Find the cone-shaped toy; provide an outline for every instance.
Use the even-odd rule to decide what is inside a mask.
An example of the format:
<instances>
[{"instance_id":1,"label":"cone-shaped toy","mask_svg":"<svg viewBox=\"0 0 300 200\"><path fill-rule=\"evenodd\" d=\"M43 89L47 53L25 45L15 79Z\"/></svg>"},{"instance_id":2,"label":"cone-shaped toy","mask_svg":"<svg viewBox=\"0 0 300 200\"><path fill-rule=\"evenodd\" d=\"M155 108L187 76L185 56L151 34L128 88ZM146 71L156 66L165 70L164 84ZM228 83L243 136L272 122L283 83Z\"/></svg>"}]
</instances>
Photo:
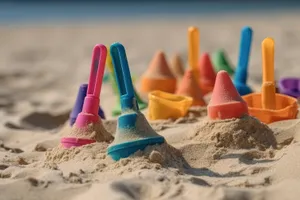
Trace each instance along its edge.
<instances>
[{"instance_id":1,"label":"cone-shaped toy","mask_svg":"<svg viewBox=\"0 0 300 200\"><path fill-rule=\"evenodd\" d=\"M182 80L180 85L176 93L176 94L186 96L193 98L193 101L192 106L206 106L206 104L204 100L200 89L198 84L195 79L193 72L191 69L187 69Z\"/></svg>"},{"instance_id":2,"label":"cone-shaped toy","mask_svg":"<svg viewBox=\"0 0 300 200\"><path fill-rule=\"evenodd\" d=\"M193 102L192 106L206 106L206 104L203 98L201 89L200 88L199 83L197 78L199 78L198 64L199 44L198 45L199 39L199 33L197 28L195 27L190 27L188 30L188 44L189 48L188 57L189 67L186 71L176 92L176 94L186 96L192 97L193 98Z\"/></svg>"},{"instance_id":3,"label":"cone-shaped toy","mask_svg":"<svg viewBox=\"0 0 300 200\"><path fill-rule=\"evenodd\" d=\"M213 53L212 59L213 65L215 69L216 72L223 70L225 70L229 75L233 75L234 74L234 70L228 59L224 50L222 49L220 49Z\"/></svg>"},{"instance_id":4,"label":"cone-shaped toy","mask_svg":"<svg viewBox=\"0 0 300 200\"><path fill-rule=\"evenodd\" d=\"M118 98L117 105L113 108L112 113L113 116L117 116L121 114L120 96L118 89L117 83L116 81L116 77L115 75L113 66L111 57L109 51L108 53L106 63L106 65L109 71L110 76L110 80L114 91ZM148 104L142 100L140 96L139 96L134 87L134 94L136 99L138 103L139 109L143 110L143 109L147 108Z\"/></svg>"},{"instance_id":5,"label":"cone-shaped toy","mask_svg":"<svg viewBox=\"0 0 300 200\"><path fill-rule=\"evenodd\" d=\"M199 82L202 93L204 95L208 93L213 91L214 86L216 77L216 74L214 70L208 53L204 52L201 56L200 58L199 65L199 69L200 75Z\"/></svg>"},{"instance_id":6,"label":"cone-shaped toy","mask_svg":"<svg viewBox=\"0 0 300 200\"><path fill-rule=\"evenodd\" d=\"M239 118L243 116L248 114L248 110L246 102L244 101L237 91L233 84L229 75L226 71L222 70L217 73L216 81L215 84L211 99L209 103L207 108L208 112L208 115L210 119L224 119Z\"/></svg>"},{"instance_id":7,"label":"cone-shaped toy","mask_svg":"<svg viewBox=\"0 0 300 200\"><path fill-rule=\"evenodd\" d=\"M75 122L77 118L78 115L82 110L83 105L85 96L86 96L87 90L88 85L86 84L81 84L79 89L76 101L72 111L70 114L69 121L70 119L70 125L72 126ZM99 106L98 115L103 119L105 119L105 116L103 110Z\"/></svg>"},{"instance_id":8,"label":"cone-shaped toy","mask_svg":"<svg viewBox=\"0 0 300 200\"><path fill-rule=\"evenodd\" d=\"M118 118L117 130L115 135L115 139L112 144L108 147L107 152L114 160L118 160L122 158L125 158L136 152L136 151L145 149L149 145L161 144L165 141L163 137L159 135L153 130L143 114L139 110L138 104L134 94L134 91L129 68L126 55L125 48L119 43L115 43L111 45L110 50L111 55L120 95L122 114Z\"/></svg>"},{"instance_id":9,"label":"cone-shaped toy","mask_svg":"<svg viewBox=\"0 0 300 200\"><path fill-rule=\"evenodd\" d=\"M176 54L172 57L171 64L171 68L174 75L179 79L181 79L183 77L184 73L184 66L182 60L179 55L180 54Z\"/></svg>"},{"instance_id":10,"label":"cone-shaped toy","mask_svg":"<svg viewBox=\"0 0 300 200\"><path fill-rule=\"evenodd\" d=\"M275 92L274 69L274 40L271 38L266 38L262 43L262 49L263 71L263 76L262 93L253 93L243 96L243 99L247 102L250 115L256 117L261 121L265 123L270 123L282 120L293 119L297 117L298 110L297 99L282 94L278 94Z\"/></svg>"},{"instance_id":11,"label":"cone-shaped toy","mask_svg":"<svg viewBox=\"0 0 300 200\"><path fill-rule=\"evenodd\" d=\"M107 50L105 46L101 44L99 44L94 47L93 52L92 60L91 69L88 86L86 94L83 105L82 110L78 115L73 127L74 129L85 130L89 126L101 122L101 119L98 114L100 101L99 97L101 89L105 65L105 62L107 54ZM61 143L65 148L69 148L73 146L79 146L92 143L97 141L94 139L88 139L83 136L82 138L76 137L65 137L61 139ZM105 130L102 126L100 130Z\"/></svg>"},{"instance_id":12,"label":"cone-shaped toy","mask_svg":"<svg viewBox=\"0 0 300 200\"><path fill-rule=\"evenodd\" d=\"M286 78L282 78L279 80L278 87L280 93L283 94L297 98L299 98L300 96L300 78L292 77L284 77Z\"/></svg>"},{"instance_id":13,"label":"cone-shaped toy","mask_svg":"<svg viewBox=\"0 0 300 200\"><path fill-rule=\"evenodd\" d=\"M170 93L174 93L176 89L177 80L171 71L168 65L166 60L165 55L162 51L158 51L154 56L151 62L150 63L148 68L141 78L141 86L140 90L144 95L149 93L150 92L155 90L159 90L164 91Z\"/></svg>"},{"instance_id":14,"label":"cone-shaped toy","mask_svg":"<svg viewBox=\"0 0 300 200\"><path fill-rule=\"evenodd\" d=\"M238 91L241 96L246 95L250 93L252 93L252 89L247 85L248 69L248 65L251 47L252 37L252 30L250 27L246 26L241 31L240 51L239 56L238 62L234 76L234 84Z\"/></svg>"}]
</instances>

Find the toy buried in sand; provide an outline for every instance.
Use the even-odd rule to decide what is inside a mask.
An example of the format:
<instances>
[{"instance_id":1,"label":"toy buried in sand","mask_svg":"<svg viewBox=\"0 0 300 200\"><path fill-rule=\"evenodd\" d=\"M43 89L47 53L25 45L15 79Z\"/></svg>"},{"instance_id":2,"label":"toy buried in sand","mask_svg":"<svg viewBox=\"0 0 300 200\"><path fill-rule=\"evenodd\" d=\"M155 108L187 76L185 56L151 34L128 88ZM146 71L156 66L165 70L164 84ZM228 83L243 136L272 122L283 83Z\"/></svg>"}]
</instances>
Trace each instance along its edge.
<instances>
[{"instance_id":1,"label":"toy buried in sand","mask_svg":"<svg viewBox=\"0 0 300 200\"><path fill-rule=\"evenodd\" d=\"M206 106L206 104L203 98L201 89L198 82L199 73L198 70L198 56L199 51L198 47L199 37L198 29L195 27L190 27L188 30L188 35L189 55L188 53L189 59L189 68L186 70L179 86L177 89L176 94L184 96L188 96L192 98L193 100L193 106Z\"/></svg>"},{"instance_id":2,"label":"toy buried in sand","mask_svg":"<svg viewBox=\"0 0 300 200\"><path fill-rule=\"evenodd\" d=\"M148 68L144 74L142 75L141 80L140 92L144 94L144 95L149 93L150 92L155 90L159 90L171 93L174 93L176 89L177 84L177 80L176 78L171 71L168 65L166 60L165 55L162 51L158 51L154 56Z\"/></svg>"},{"instance_id":3,"label":"toy buried in sand","mask_svg":"<svg viewBox=\"0 0 300 200\"><path fill-rule=\"evenodd\" d=\"M87 90L88 85L86 84L81 84L79 89L76 101L72 111L70 114L69 121L70 119L70 125L72 126L75 122L77 118L78 115L82 110L83 105L85 96L86 96ZM103 119L105 119L105 116L103 110L99 106L98 115Z\"/></svg>"},{"instance_id":4,"label":"toy buried in sand","mask_svg":"<svg viewBox=\"0 0 300 200\"><path fill-rule=\"evenodd\" d=\"M84 101L83 105L82 110L78 115L74 125L76 128L80 128L85 129L88 125L97 123L101 120L98 114L99 104L99 97L101 89L104 70L107 51L105 45L99 44L94 47L92 60L91 69L87 91ZM65 148L69 148L73 146L80 146L96 142L96 140L84 138L70 137L65 137L61 139L61 143Z\"/></svg>"},{"instance_id":5,"label":"toy buried in sand","mask_svg":"<svg viewBox=\"0 0 300 200\"><path fill-rule=\"evenodd\" d=\"M234 73L234 67L233 69L232 64L230 64L225 52L223 49L220 49L213 53L212 58L213 65L215 69L216 72L218 72L222 70L226 71L229 75L233 75Z\"/></svg>"},{"instance_id":6,"label":"toy buried in sand","mask_svg":"<svg viewBox=\"0 0 300 200\"><path fill-rule=\"evenodd\" d=\"M151 127L144 116L140 111L135 96L126 55L124 47L120 43L116 43L111 45L110 52L112 59L118 87L119 88L121 105L122 113L118 118L118 122L117 129L113 143L108 147L107 152L114 160L118 160L122 158L125 158L136 152L136 151L145 149L149 145L161 144L165 141L163 137L157 134Z\"/></svg>"},{"instance_id":7,"label":"toy buried in sand","mask_svg":"<svg viewBox=\"0 0 300 200\"><path fill-rule=\"evenodd\" d=\"M118 98L118 102L116 106L114 108L112 112L113 117L114 116L117 116L121 114L120 96L119 91L118 93L118 88L114 71L111 57L109 51L107 57L106 61L109 72L110 77L110 81L112 85L114 92L117 94ZM137 93L134 87L134 94L136 99L138 103L139 109L143 110L143 109L147 108L148 104L143 101Z\"/></svg>"},{"instance_id":8,"label":"toy buried in sand","mask_svg":"<svg viewBox=\"0 0 300 200\"><path fill-rule=\"evenodd\" d=\"M271 123L277 121L283 120L292 119L296 118L298 112L297 99L288 96L283 94L278 94L275 92L274 73L274 40L270 38L266 38L262 43L262 49L263 71L263 76L262 93L255 93L243 96L244 100L247 102L250 115L256 117L261 121L265 123Z\"/></svg>"},{"instance_id":9,"label":"toy buried in sand","mask_svg":"<svg viewBox=\"0 0 300 200\"><path fill-rule=\"evenodd\" d=\"M173 94L164 92L157 90L158 91L153 91L148 95L149 99L148 115L150 120L166 119L173 118L171 119L176 119L182 117L183 117L187 114L188 110L192 104L193 100L191 97L178 95Z\"/></svg>"},{"instance_id":10,"label":"toy buried in sand","mask_svg":"<svg viewBox=\"0 0 300 200\"><path fill-rule=\"evenodd\" d=\"M223 120L224 119L239 118L245 115L248 115L248 108L246 103L239 94L232 82L230 77L228 73L226 71L222 70L217 73L216 81L214 89L212 93L211 99L207 107L208 115L209 118L214 120L215 119L219 119Z\"/></svg>"},{"instance_id":11,"label":"toy buried in sand","mask_svg":"<svg viewBox=\"0 0 300 200\"><path fill-rule=\"evenodd\" d=\"M288 77L290 78L282 78L279 80L278 87L280 93L283 94L294 97L295 98L299 98L300 96L300 79L298 78Z\"/></svg>"},{"instance_id":12,"label":"toy buried in sand","mask_svg":"<svg viewBox=\"0 0 300 200\"><path fill-rule=\"evenodd\" d=\"M247 85L248 69L248 66L250 53L252 38L252 30L250 27L246 26L241 30L241 34L240 49L239 58L238 62L234 76L234 84L238 91L241 96L246 95L250 93L252 93L252 89Z\"/></svg>"}]
</instances>

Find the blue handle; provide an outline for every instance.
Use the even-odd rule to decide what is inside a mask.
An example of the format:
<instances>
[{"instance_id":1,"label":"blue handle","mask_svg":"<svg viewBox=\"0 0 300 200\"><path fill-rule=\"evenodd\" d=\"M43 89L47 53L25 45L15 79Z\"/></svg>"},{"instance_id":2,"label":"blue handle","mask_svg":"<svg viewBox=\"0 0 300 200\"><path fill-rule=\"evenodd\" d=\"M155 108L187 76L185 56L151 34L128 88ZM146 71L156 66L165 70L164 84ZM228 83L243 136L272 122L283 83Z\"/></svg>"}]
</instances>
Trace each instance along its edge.
<instances>
[{"instance_id":1,"label":"blue handle","mask_svg":"<svg viewBox=\"0 0 300 200\"><path fill-rule=\"evenodd\" d=\"M131 109L138 111L139 110L137 102L134 94L134 90L131 78L131 76L129 68L125 49L123 45L119 43L115 43L110 46L110 52L111 56L117 83L120 94L121 106L122 112Z\"/></svg>"},{"instance_id":2,"label":"blue handle","mask_svg":"<svg viewBox=\"0 0 300 200\"><path fill-rule=\"evenodd\" d=\"M235 82L246 84L247 80L248 67L250 52L252 40L252 30L250 27L246 26L241 31L240 51L240 52L236 71L234 79Z\"/></svg>"}]
</instances>

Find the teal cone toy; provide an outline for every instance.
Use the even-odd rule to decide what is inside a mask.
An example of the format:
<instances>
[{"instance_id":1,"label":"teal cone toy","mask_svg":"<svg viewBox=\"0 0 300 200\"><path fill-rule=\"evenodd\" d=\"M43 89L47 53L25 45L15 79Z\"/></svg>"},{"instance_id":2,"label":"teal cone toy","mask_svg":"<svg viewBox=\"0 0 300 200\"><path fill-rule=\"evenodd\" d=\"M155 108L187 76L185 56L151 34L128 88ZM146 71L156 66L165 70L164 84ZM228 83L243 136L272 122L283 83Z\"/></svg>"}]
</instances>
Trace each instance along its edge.
<instances>
[{"instance_id":1,"label":"teal cone toy","mask_svg":"<svg viewBox=\"0 0 300 200\"><path fill-rule=\"evenodd\" d=\"M147 146L164 143L165 139L154 131L146 119L144 115L140 112L136 97L134 93L134 90L131 78L125 50L122 44L118 43L113 43L110 48L110 52L114 69L116 80L120 97L120 101L121 109L122 114L118 117L118 121L117 128L114 141L107 149L108 154L115 160L128 157L137 151L145 149Z\"/></svg>"},{"instance_id":2,"label":"teal cone toy","mask_svg":"<svg viewBox=\"0 0 300 200\"><path fill-rule=\"evenodd\" d=\"M116 95L117 93L118 98L118 102L116 106L113 109L112 114L113 116L117 116L121 114L120 96L119 93L116 78L115 73L113 67L111 56L109 53L107 56L106 64L108 68L109 72L109 79L112 85L113 90ZM135 89L136 88L133 88L135 97L137 101L139 108L142 110L146 108L147 108L148 104L142 100L138 94L137 93Z\"/></svg>"},{"instance_id":3,"label":"teal cone toy","mask_svg":"<svg viewBox=\"0 0 300 200\"><path fill-rule=\"evenodd\" d=\"M215 69L216 72L218 72L222 70L225 70L229 75L233 75L234 73L234 69L228 60L228 59L224 50L222 49L220 49L213 53L212 58L213 65Z\"/></svg>"}]
</instances>

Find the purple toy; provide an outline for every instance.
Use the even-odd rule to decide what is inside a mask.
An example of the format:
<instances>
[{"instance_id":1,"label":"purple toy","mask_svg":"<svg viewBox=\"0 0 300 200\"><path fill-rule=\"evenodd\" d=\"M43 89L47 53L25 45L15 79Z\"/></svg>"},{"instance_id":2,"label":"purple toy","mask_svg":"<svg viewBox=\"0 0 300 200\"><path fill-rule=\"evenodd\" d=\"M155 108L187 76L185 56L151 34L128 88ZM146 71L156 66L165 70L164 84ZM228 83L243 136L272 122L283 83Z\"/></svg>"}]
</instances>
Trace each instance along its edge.
<instances>
[{"instance_id":1,"label":"purple toy","mask_svg":"<svg viewBox=\"0 0 300 200\"><path fill-rule=\"evenodd\" d=\"M79 89L76 101L73 109L71 113L70 114L69 121L70 119L70 125L72 126L75 122L77 118L78 115L82 110L83 105L85 96L86 96L88 84L81 84ZM99 106L98 115L103 119L105 119L105 116L103 110Z\"/></svg>"},{"instance_id":2,"label":"purple toy","mask_svg":"<svg viewBox=\"0 0 300 200\"><path fill-rule=\"evenodd\" d=\"M278 87L280 93L297 98L299 98L300 96L300 78L289 77L287 78L282 78L279 80Z\"/></svg>"}]
</instances>

